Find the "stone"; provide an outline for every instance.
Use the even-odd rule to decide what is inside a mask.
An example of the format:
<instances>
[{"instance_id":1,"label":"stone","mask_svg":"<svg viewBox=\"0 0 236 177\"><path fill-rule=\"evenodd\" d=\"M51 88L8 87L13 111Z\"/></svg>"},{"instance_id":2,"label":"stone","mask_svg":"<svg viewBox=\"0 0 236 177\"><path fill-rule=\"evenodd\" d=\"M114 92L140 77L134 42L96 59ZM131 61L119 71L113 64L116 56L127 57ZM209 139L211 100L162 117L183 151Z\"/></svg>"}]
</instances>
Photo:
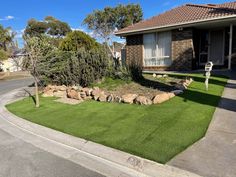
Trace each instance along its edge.
<instances>
[{"instance_id":1,"label":"stone","mask_svg":"<svg viewBox=\"0 0 236 177\"><path fill-rule=\"evenodd\" d=\"M181 84L176 84L175 87L176 88L179 90L184 90L188 88L184 85L180 83Z\"/></svg>"},{"instance_id":2,"label":"stone","mask_svg":"<svg viewBox=\"0 0 236 177\"><path fill-rule=\"evenodd\" d=\"M99 96L105 93L99 89L94 89L96 90L93 90L91 94L94 100L98 100Z\"/></svg>"},{"instance_id":3,"label":"stone","mask_svg":"<svg viewBox=\"0 0 236 177\"><path fill-rule=\"evenodd\" d=\"M114 100L114 96L111 94L107 96L107 102L113 102Z\"/></svg>"},{"instance_id":4,"label":"stone","mask_svg":"<svg viewBox=\"0 0 236 177\"><path fill-rule=\"evenodd\" d=\"M154 72L153 77L155 78L157 76Z\"/></svg>"},{"instance_id":5,"label":"stone","mask_svg":"<svg viewBox=\"0 0 236 177\"><path fill-rule=\"evenodd\" d=\"M53 97L54 95L54 91L52 90L46 90L48 91L43 91L45 92L41 95L44 97Z\"/></svg>"},{"instance_id":6,"label":"stone","mask_svg":"<svg viewBox=\"0 0 236 177\"><path fill-rule=\"evenodd\" d=\"M176 95L179 95L184 93L183 90L174 90L170 92L173 93Z\"/></svg>"},{"instance_id":7,"label":"stone","mask_svg":"<svg viewBox=\"0 0 236 177\"><path fill-rule=\"evenodd\" d=\"M93 90L100 90L99 87L93 87Z\"/></svg>"},{"instance_id":8,"label":"stone","mask_svg":"<svg viewBox=\"0 0 236 177\"><path fill-rule=\"evenodd\" d=\"M75 90L74 89L71 89L67 90L67 97L73 99L80 100L83 98L81 98L79 93Z\"/></svg>"},{"instance_id":9,"label":"stone","mask_svg":"<svg viewBox=\"0 0 236 177\"><path fill-rule=\"evenodd\" d=\"M168 77L168 75L166 74L164 74L163 77Z\"/></svg>"},{"instance_id":10,"label":"stone","mask_svg":"<svg viewBox=\"0 0 236 177\"><path fill-rule=\"evenodd\" d=\"M86 93L82 91L83 92L79 92L81 98L84 99L85 99L87 95L86 94Z\"/></svg>"},{"instance_id":11,"label":"stone","mask_svg":"<svg viewBox=\"0 0 236 177\"><path fill-rule=\"evenodd\" d=\"M164 75L160 75L160 74L155 77L160 78L164 77L162 76Z\"/></svg>"},{"instance_id":12,"label":"stone","mask_svg":"<svg viewBox=\"0 0 236 177\"><path fill-rule=\"evenodd\" d=\"M64 85L60 86L57 86L57 90L60 91L66 91L67 87Z\"/></svg>"},{"instance_id":13,"label":"stone","mask_svg":"<svg viewBox=\"0 0 236 177\"><path fill-rule=\"evenodd\" d=\"M98 101L102 102L106 102L107 100L107 95L106 95L103 93L102 95L101 93L98 99Z\"/></svg>"},{"instance_id":14,"label":"stone","mask_svg":"<svg viewBox=\"0 0 236 177\"><path fill-rule=\"evenodd\" d=\"M154 97L152 101L153 101L153 104L159 104L164 102L170 99L170 97L168 93L166 92L159 94Z\"/></svg>"},{"instance_id":15,"label":"stone","mask_svg":"<svg viewBox=\"0 0 236 177\"><path fill-rule=\"evenodd\" d=\"M122 96L122 102L126 103L131 104L133 103L137 96L136 94L126 94Z\"/></svg>"},{"instance_id":16,"label":"stone","mask_svg":"<svg viewBox=\"0 0 236 177\"><path fill-rule=\"evenodd\" d=\"M117 95L114 99L115 102L120 103L122 102L122 98L118 96Z\"/></svg>"},{"instance_id":17,"label":"stone","mask_svg":"<svg viewBox=\"0 0 236 177\"><path fill-rule=\"evenodd\" d=\"M62 98L67 97L67 95L66 91L57 91L55 92L54 90L53 96Z\"/></svg>"},{"instance_id":18,"label":"stone","mask_svg":"<svg viewBox=\"0 0 236 177\"><path fill-rule=\"evenodd\" d=\"M170 99L176 96L175 95L175 94L171 92L168 93Z\"/></svg>"},{"instance_id":19,"label":"stone","mask_svg":"<svg viewBox=\"0 0 236 177\"><path fill-rule=\"evenodd\" d=\"M144 105L151 105L152 103L152 101L148 98L144 96L138 96L134 101L135 104Z\"/></svg>"},{"instance_id":20,"label":"stone","mask_svg":"<svg viewBox=\"0 0 236 177\"><path fill-rule=\"evenodd\" d=\"M93 89L85 87L86 88L82 88L81 91L86 93L87 96L91 96L91 94L93 90Z\"/></svg>"}]
</instances>

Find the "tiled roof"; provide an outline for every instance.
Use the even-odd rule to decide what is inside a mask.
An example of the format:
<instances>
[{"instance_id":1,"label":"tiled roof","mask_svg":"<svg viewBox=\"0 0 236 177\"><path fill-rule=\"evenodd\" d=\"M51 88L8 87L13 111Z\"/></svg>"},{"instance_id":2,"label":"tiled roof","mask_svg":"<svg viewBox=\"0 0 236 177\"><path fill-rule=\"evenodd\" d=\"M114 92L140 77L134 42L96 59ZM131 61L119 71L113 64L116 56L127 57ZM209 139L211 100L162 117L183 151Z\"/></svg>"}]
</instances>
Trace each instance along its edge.
<instances>
[{"instance_id":1,"label":"tiled roof","mask_svg":"<svg viewBox=\"0 0 236 177\"><path fill-rule=\"evenodd\" d=\"M152 19L145 20L117 31L116 34L122 34L135 32L139 31L143 31L146 29L154 28L158 28L168 26L176 26L180 24L190 23L193 22L201 20L210 20L212 19L234 15L236 16L236 1L234 2L230 2L222 4L205 4L201 5L197 4L188 4L175 8L164 13L151 18Z\"/></svg>"}]
</instances>

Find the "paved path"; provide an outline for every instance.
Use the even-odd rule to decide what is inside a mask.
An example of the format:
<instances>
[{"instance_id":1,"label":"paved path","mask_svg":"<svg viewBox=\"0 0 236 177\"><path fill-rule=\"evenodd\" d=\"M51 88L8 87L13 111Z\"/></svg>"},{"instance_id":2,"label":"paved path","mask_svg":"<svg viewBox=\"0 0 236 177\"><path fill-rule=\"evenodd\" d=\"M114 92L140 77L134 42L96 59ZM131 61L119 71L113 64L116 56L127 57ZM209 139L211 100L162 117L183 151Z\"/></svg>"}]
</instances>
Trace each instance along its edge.
<instances>
[{"instance_id":1,"label":"paved path","mask_svg":"<svg viewBox=\"0 0 236 177\"><path fill-rule=\"evenodd\" d=\"M17 137L22 133L19 129L17 135L8 133L6 130L16 131L17 128L11 125L5 121L1 119L0 124L0 177L102 177L102 175L87 169L77 164L48 152L37 147L23 140L24 138ZM2 98L1 95L14 89L21 87L26 86L32 83L32 79L19 79L21 80L16 80L0 81L0 103ZM34 137L31 138L35 139Z\"/></svg>"},{"instance_id":2,"label":"paved path","mask_svg":"<svg viewBox=\"0 0 236 177\"><path fill-rule=\"evenodd\" d=\"M200 175L208 177L236 177L236 73L231 73L231 78L226 86L221 100L218 107L215 112L212 121L205 137L199 141L182 153L178 155L167 164L191 171Z\"/></svg>"}]
</instances>

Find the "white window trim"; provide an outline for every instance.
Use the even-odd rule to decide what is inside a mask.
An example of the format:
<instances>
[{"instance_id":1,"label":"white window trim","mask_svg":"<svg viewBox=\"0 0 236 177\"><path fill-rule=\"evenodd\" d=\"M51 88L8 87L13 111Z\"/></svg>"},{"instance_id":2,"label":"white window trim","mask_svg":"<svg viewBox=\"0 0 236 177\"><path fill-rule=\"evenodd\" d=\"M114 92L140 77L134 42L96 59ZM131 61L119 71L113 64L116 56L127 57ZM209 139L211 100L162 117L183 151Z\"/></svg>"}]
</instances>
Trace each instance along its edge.
<instances>
[{"instance_id":1,"label":"white window trim","mask_svg":"<svg viewBox=\"0 0 236 177\"><path fill-rule=\"evenodd\" d=\"M145 48L143 44L143 66L146 67L166 67L171 66L171 64L167 65L168 64L162 65L147 65L145 64L145 60L147 60L145 57ZM148 59L154 59L158 60L168 58L172 61L172 44L170 47L170 56L158 56L151 58ZM156 56L158 53L158 44L157 42L158 38L157 40L158 36L158 32L155 32L156 49ZM166 31L169 32L170 32L171 41L172 43L172 38L171 31ZM144 35L145 35L144 33L143 37L144 39Z\"/></svg>"}]
</instances>

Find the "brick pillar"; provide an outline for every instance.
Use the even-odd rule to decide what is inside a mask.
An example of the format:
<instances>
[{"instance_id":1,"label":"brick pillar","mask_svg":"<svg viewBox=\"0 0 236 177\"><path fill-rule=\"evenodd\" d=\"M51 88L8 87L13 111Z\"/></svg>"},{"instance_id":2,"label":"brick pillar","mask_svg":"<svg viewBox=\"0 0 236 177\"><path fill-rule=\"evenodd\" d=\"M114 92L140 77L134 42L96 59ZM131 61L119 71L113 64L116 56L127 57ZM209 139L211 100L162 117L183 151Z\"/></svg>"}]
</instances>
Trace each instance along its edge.
<instances>
[{"instance_id":1,"label":"brick pillar","mask_svg":"<svg viewBox=\"0 0 236 177\"><path fill-rule=\"evenodd\" d=\"M128 65L134 62L140 65L141 66L143 66L143 35L130 35L132 36L127 36L126 41L127 41L126 50L126 64Z\"/></svg>"},{"instance_id":2,"label":"brick pillar","mask_svg":"<svg viewBox=\"0 0 236 177\"><path fill-rule=\"evenodd\" d=\"M184 29L182 30L173 30L172 33L172 57L173 63L171 67L171 70L192 70L192 62L194 54L193 37L193 30L191 29Z\"/></svg>"}]
</instances>

